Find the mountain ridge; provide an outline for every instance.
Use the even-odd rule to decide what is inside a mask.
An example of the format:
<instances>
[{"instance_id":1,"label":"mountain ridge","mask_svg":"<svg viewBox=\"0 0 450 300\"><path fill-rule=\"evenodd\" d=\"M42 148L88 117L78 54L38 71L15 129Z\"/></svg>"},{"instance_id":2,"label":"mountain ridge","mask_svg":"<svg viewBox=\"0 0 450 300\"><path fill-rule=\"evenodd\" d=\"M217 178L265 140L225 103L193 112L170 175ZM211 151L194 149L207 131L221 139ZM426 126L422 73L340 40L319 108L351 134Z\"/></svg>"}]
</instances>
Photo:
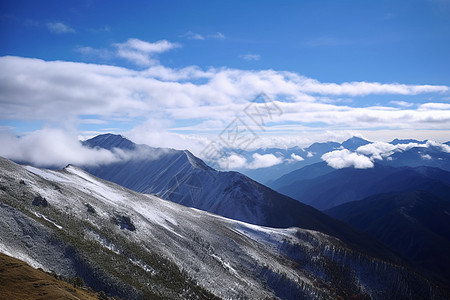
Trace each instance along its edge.
<instances>
[{"instance_id":1,"label":"mountain ridge","mask_svg":"<svg viewBox=\"0 0 450 300\"><path fill-rule=\"evenodd\" d=\"M176 203L210 212L229 218L257 225L279 228L296 227L320 231L339 238L352 245L361 247L373 255L379 255L385 251L384 246L363 236L345 224L332 219L315 209L277 192L237 172L232 171L222 172L211 169L195 168L187 158L185 152L173 150L168 157L146 160L133 160L96 167L82 167L88 172L105 180L111 181L138 192L154 194Z\"/></svg>"},{"instance_id":2,"label":"mountain ridge","mask_svg":"<svg viewBox=\"0 0 450 300\"><path fill-rule=\"evenodd\" d=\"M151 195L140 194L98 178L73 166L57 171L20 166L0 157L0 224L5 230L0 233L3 247L16 255L21 253L46 267L52 262L56 271L74 272L96 288L103 286L109 295L118 295L126 299L155 298L234 298L245 297L295 299L301 298L312 299L319 297L326 299L347 298L353 295L378 298L389 295L404 297L411 294L423 298L430 294L440 295L443 291L414 272L399 259L397 263L383 261L358 250L333 237L319 232L297 228L277 229L257 226L221 217L166 201ZM47 231L52 242L39 241ZM68 269L59 266L63 261L68 260ZM400 281L403 285L401 289L397 286ZM72 266L73 258L78 263ZM33 201L40 196L40 202Z\"/></svg>"},{"instance_id":3,"label":"mountain ridge","mask_svg":"<svg viewBox=\"0 0 450 300\"><path fill-rule=\"evenodd\" d=\"M434 190L438 193L445 193L447 187L450 183L450 172L436 168L423 166L414 168L410 167L392 167L376 163L374 168L366 169L359 169L349 168L337 169L320 176L310 179L295 181L285 186L279 187L278 191L319 209L324 210L348 202L360 200L368 196L380 193L411 190L420 187L426 190Z\"/></svg>"},{"instance_id":4,"label":"mountain ridge","mask_svg":"<svg viewBox=\"0 0 450 300\"><path fill-rule=\"evenodd\" d=\"M387 193L374 195L361 200L347 203L334 207L325 211L329 215L344 221L357 228L372 235L420 266L420 268L432 277L446 285L450 285L450 259L447 255L450 251L450 196L450 187L446 198L438 197L431 192L416 190L405 192Z\"/></svg>"}]
</instances>

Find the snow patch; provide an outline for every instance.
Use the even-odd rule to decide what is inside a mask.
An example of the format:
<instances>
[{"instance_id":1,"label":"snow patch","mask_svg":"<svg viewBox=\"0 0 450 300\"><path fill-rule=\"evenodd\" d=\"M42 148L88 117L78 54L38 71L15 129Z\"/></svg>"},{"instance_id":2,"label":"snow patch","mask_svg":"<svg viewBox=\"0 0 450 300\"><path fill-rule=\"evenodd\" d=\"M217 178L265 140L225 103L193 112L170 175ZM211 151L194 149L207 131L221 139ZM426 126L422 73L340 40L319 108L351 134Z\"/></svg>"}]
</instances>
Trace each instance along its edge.
<instances>
[{"instance_id":1,"label":"snow patch","mask_svg":"<svg viewBox=\"0 0 450 300\"><path fill-rule=\"evenodd\" d=\"M50 181L61 182L70 182L70 179L64 176L59 172L55 171L41 169L30 166L24 166L25 169L45 179Z\"/></svg>"},{"instance_id":2,"label":"snow patch","mask_svg":"<svg viewBox=\"0 0 450 300\"><path fill-rule=\"evenodd\" d=\"M38 217L43 219L52 224L59 229L62 229L63 227L59 225L54 221L48 218L44 215L41 214L37 212L34 212L34 214Z\"/></svg>"}]
</instances>

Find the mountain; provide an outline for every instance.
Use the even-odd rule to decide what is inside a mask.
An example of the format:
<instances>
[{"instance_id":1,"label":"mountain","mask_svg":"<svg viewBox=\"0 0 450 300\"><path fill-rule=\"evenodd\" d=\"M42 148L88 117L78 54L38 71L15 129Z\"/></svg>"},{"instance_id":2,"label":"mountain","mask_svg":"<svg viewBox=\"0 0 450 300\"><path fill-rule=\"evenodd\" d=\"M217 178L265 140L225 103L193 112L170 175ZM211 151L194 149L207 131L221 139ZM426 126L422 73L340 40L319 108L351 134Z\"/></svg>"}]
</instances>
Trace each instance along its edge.
<instances>
[{"instance_id":1,"label":"mountain","mask_svg":"<svg viewBox=\"0 0 450 300\"><path fill-rule=\"evenodd\" d=\"M358 137L353 137L341 143L331 142L319 143L315 143L307 148L302 148L296 147L285 149L272 148L268 149L259 149L251 151L235 151L249 162L253 161L253 155L257 154L262 155L271 154L278 158L280 163L270 167L254 169L246 169L245 167L234 169L259 182L263 183L269 186L279 186L273 183L283 176L302 168L322 161L321 156L326 153L337 150L347 149L351 152L359 152L356 150L360 147L372 144L372 142L366 140ZM370 156L371 149L379 157L379 150L385 157L381 160L375 160L376 163L394 167L407 166L411 167L422 166L427 166L440 168L450 172L450 149L447 143L441 144L426 140L422 141L411 139L394 139L389 144L397 147L393 147L391 152L388 151L389 147L385 144L380 144L374 143L373 147L367 147L363 150L363 154Z\"/></svg>"},{"instance_id":2,"label":"mountain","mask_svg":"<svg viewBox=\"0 0 450 300\"><path fill-rule=\"evenodd\" d=\"M438 197L429 192L421 191L415 191L375 195L362 200L343 204L325 211L329 215L344 221L355 227L372 235L412 261L430 276L450 287L450 188L444 198Z\"/></svg>"},{"instance_id":3,"label":"mountain","mask_svg":"<svg viewBox=\"0 0 450 300\"><path fill-rule=\"evenodd\" d=\"M82 168L88 172L105 180L111 181L138 192L153 194L176 203L210 212L229 218L257 225L280 228L295 227L316 230L336 237L354 245L357 245L376 255L384 252L383 248L346 225L331 218L311 207L270 189L237 172L220 172L210 168L188 151L181 151L170 149L157 149L142 145L136 145L139 154L130 160L98 166ZM103 143L96 141L108 141L108 145L125 143L123 137L109 134L106 138L102 136L85 142L92 146L101 147Z\"/></svg>"},{"instance_id":4,"label":"mountain","mask_svg":"<svg viewBox=\"0 0 450 300\"><path fill-rule=\"evenodd\" d=\"M283 162L266 168L258 168L254 169L242 168L235 168L234 170L246 175L256 181L266 184L272 181L276 178L289 172L300 168L310 163L317 162L318 157L310 156L313 154L304 149L297 147L293 147L286 149L275 148L259 149L251 151L237 151L229 150L227 154L237 153L249 162L254 161L254 155L272 155L283 160ZM294 154L298 159L291 159Z\"/></svg>"},{"instance_id":5,"label":"mountain","mask_svg":"<svg viewBox=\"0 0 450 300\"><path fill-rule=\"evenodd\" d=\"M238 171L257 181L270 186L278 178L293 171L297 170L305 166L313 164L322 161L321 156L325 153L344 148L353 151L360 146L372 143L359 137L353 137L341 143L335 142L318 142L313 144L306 148L293 147L285 149L277 148L258 149L250 151L233 150L229 148L228 152L233 153L233 152L238 153L250 163L253 159L253 154L264 155L270 154L282 160L282 162L270 167L253 169L243 168L236 168L235 171Z\"/></svg>"},{"instance_id":6,"label":"mountain","mask_svg":"<svg viewBox=\"0 0 450 300\"><path fill-rule=\"evenodd\" d=\"M46 299L71 299L69 300L83 299L94 300L99 299L96 293L84 290L80 287L61 280L41 270L37 270L28 265L24 262L9 256L0 253L0 283L2 287L1 299L19 299L24 300L43 299L44 294Z\"/></svg>"},{"instance_id":7,"label":"mountain","mask_svg":"<svg viewBox=\"0 0 450 300\"><path fill-rule=\"evenodd\" d=\"M403 151L396 152L389 156L389 158L378 162L380 164L388 166L397 167L401 167L406 166L411 167L426 166L439 168L450 172L450 152L443 151L441 147L430 145L427 147L416 147Z\"/></svg>"},{"instance_id":8,"label":"mountain","mask_svg":"<svg viewBox=\"0 0 450 300\"><path fill-rule=\"evenodd\" d=\"M340 148L342 144L335 142L317 142L312 144L304 150L311 153L320 157L323 154Z\"/></svg>"},{"instance_id":9,"label":"mountain","mask_svg":"<svg viewBox=\"0 0 450 300\"><path fill-rule=\"evenodd\" d=\"M310 165L304 167L294 171L282 176L268 185L275 190L277 190L281 188L292 184L298 181L304 180L311 179L327 174L335 170L332 167L328 166L326 162L321 162Z\"/></svg>"},{"instance_id":10,"label":"mountain","mask_svg":"<svg viewBox=\"0 0 450 300\"><path fill-rule=\"evenodd\" d=\"M431 297L446 297L448 292L413 272L402 259L388 261L375 258L336 238L316 231L299 228L277 229L258 226L229 219L160 199L154 195L141 194L95 177L71 165L60 171L23 167L0 157L0 252L22 259L31 265L69 277L80 276L88 286L96 290L105 290L109 296L119 296L125 299L185 299L244 298L307 299L370 298L375 299L394 298L401 299L406 298L425 299Z\"/></svg>"},{"instance_id":11,"label":"mountain","mask_svg":"<svg viewBox=\"0 0 450 300\"><path fill-rule=\"evenodd\" d=\"M135 150L139 146L128 140L119 135L107 134L102 134L104 135L99 135L91 139L82 142L82 146L92 147L90 148L100 147L104 149L111 150L117 148L124 150Z\"/></svg>"},{"instance_id":12,"label":"mountain","mask_svg":"<svg viewBox=\"0 0 450 300\"><path fill-rule=\"evenodd\" d=\"M45 299L59 299L75 300L79 299L94 300L98 300L100 295L83 289L75 284L70 284L51 275L41 270L36 270L24 262L4 254L0 253L0 285L2 286L1 299L15 299L26 300Z\"/></svg>"},{"instance_id":13,"label":"mountain","mask_svg":"<svg viewBox=\"0 0 450 300\"><path fill-rule=\"evenodd\" d=\"M254 169L240 168L234 169L257 181L271 186L277 178L306 166L322 161L321 156L325 153L344 148L352 151L361 146L372 143L359 137L353 137L341 143L330 142L315 143L306 148L293 147L286 149L274 148L251 150L253 151L234 151L237 153L248 161L252 161L255 154L264 155L271 154L283 160L281 163L270 167ZM231 149L229 152L233 152Z\"/></svg>"},{"instance_id":14,"label":"mountain","mask_svg":"<svg viewBox=\"0 0 450 300\"><path fill-rule=\"evenodd\" d=\"M342 143L341 144L342 147L351 151L354 151L361 146L362 146L372 143L360 137L353 137L347 140Z\"/></svg>"},{"instance_id":15,"label":"mountain","mask_svg":"<svg viewBox=\"0 0 450 300\"><path fill-rule=\"evenodd\" d=\"M366 169L345 168L335 170L324 175L313 178L294 181L277 189L282 193L314 207L320 210L324 210L348 202L360 200L366 197L377 194L398 191L405 191L417 189L421 189L433 192L438 195L445 195L450 183L450 172L445 171L437 168L425 167L403 167L395 168L376 164L374 168Z\"/></svg>"},{"instance_id":16,"label":"mountain","mask_svg":"<svg viewBox=\"0 0 450 300\"><path fill-rule=\"evenodd\" d=\"M422 141L420 141L413 139L399 139L397 138L388 143L395 145L402 144L406 144L413 143L422 144L426 143L426 140Z\"/></svg>"}]
</instances>

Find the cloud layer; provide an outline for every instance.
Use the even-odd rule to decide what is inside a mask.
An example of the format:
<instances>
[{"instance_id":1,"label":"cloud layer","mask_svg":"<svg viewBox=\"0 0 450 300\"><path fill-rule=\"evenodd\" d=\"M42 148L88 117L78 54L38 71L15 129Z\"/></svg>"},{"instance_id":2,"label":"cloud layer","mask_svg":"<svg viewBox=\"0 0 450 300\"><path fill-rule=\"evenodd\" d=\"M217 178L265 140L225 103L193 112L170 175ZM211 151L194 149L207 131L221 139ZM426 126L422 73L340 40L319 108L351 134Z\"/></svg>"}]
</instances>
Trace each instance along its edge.
<instances>
[{"instance_id":1,"label":"cloud layer","mask_svg":"<svg viewBox=\"0 0 450 300\"><path fill-rule=\"evenodd\" d=\"M227 122L244 109L250 100L263 91L274 99L283 112L282 118L276 121L308 123L320 122L325 125L365 128L385 127L390 128L425 128L434 129L450 128L450 111L445 103L424 103L417 109L379 106L363 107L321 103L316 95L334 95L345 96L390 94L405 95L416 95L420 93L445 93L449 89L445 86L389 84L356 82L338 84L324 83L289 72L280 72L271 70L251 71L224 68L203 70L195 66L178 69L168 68L158 64L154 55L174 48L178 45L165 41L146 43L133 38L122 44L116 44L119 56L143 65L157 64L140 71L107 65L103 65L33 59L9 56L0 58L0 103L3 109L0 113L1 119L49 120L75 118L84 115L98 116L103 120L110 118L130 118L148 116L153 113L161 113L170 119L223 120Z\"/></svg>"},{"instance_id":2,"label":"cloud layer","mask_svg":"<svg viewBox=\"0 0 450 300\"><path fill-rule=\"evenodd\" d=\"M20 138L5 132L0 132L0 140L4 146L0 147L0 156L6 157L13 160L30 163L36 166L55 167L61 168L68 164L83 165L92 165L105 164L122 160L128 157L123 151L110 151L103 149L90 149L82 146L79 140L73 135L59 129L43 129Z\"/></svg>"},{"instance_id":3,"label":"cloud layer","mask_svg":"<svg viewBox=\"0 0 450 300\"><path fill-rule=\"evenodd\" d=\"M429 140L422 143L416 143L416 142L393 144L377 141L357 148L355 152L352 152L346 149L333 151L322 155L322 160L326 161L328 165L336 169L351 167L363 169L374 167L374 162L377 160L389 160L391 155L397 152L403 152L415 148L426 148L433 147L438 149L443 152L450 153L450 146L433 141ZM426 154L421 155L422 159L427 160L433 159L430 155Z\"/></svg>"},{"instance_id":4,"label":"cloud layer","mask_svg":"<svg viewBox=\"0 0 450 300\"><path fill-rule=\"evenodd\" d=\"M219 168L223 170L240 169L255 169L266 168L283 163L286 160L282 157L271 154L263 154L254 153L251 160L249 161L244 157L238 154L234 153L233 154L226 156L221 157L217 162Z\"/></svg>"},{"instance_id":5,"label":"cloud layer","mask_svg":"<svg viewBox=\"0 0 450 300\"><path fill-rule=\"evenodd\" d=\"M374 129L439 130L450 128L450 106L445 100L450 88L443 85L412 85L396 83L360 82L329 83L306 77L293 72L270 70L245 70L229 68L210 68L204 69L194 65L181 68L169 68L160 63L159 56L165 52L180 48L180 44L164 40L149 42L131 38L121 43L112 44L108 49L96 49L89 47L77 48L82 54L102 57L105 61L120 58L139 67L135 69L103 64L90 64L77 62L55 61L10 56L0 57L0 120L37 121L59 128L69 128L74 132L79 124L104 124L104 128L113 127L116 122L132 124L129 133L138 140L156 146L183 148L197 147L198 151L212 139L218 140L217 135L239 115L247 127L257 132L258 139L254 144L260 144L269 139L282 141L284 137L296 140L301 138L291 136L294 131L316 129L319 125L322 130L370 130ZM266 93L280 111L267 118L263 128L243 112L250 103L255 111L264 111L265 104L250 102L262 92ZM386 95L399 96L408 101L385 101L385 105L367 105L367 97L385 97ZM277 163L278 159L271 157L255 157L253 167ZM48 28L62 33L74 30L62 23L49 23ZM196 35L191 33L187 37L224 39L223 34ZM407 99L412 96L427 99L432 96L434 100L412 103ZM173 120L162 127L147 124L164 123L168 120ZM341 153L341 161L351 154ZM385 152L378 149L371 157ZM250 162L245 162L246 167L252 167ZM236 159L236 164L242 164L242 160ZM301 158L293 156L293 160Z\"/></svg>"}]
</instances>

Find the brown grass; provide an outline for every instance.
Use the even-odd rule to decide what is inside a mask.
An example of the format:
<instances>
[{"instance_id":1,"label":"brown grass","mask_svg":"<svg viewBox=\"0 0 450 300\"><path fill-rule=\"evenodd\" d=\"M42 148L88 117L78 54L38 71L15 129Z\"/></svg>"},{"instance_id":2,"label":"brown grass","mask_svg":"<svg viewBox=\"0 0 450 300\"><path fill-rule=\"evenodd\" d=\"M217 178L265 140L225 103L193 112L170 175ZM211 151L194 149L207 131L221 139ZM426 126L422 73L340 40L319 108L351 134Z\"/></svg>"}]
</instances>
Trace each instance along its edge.
<instances>
[{"instance_id":1,"label":"brown grass","mask_svg":"<svg viewBox=\"0 0 450 300\"><path fill-rule=\"evenodd\" d=\"M26 300L31 299L35 300L78 299L98 299L97 294L73 286L63 281L59 280L44 272L33 268L22 261L0 253L0 300L11 300Z\"/></svg>"}]
</instances>

